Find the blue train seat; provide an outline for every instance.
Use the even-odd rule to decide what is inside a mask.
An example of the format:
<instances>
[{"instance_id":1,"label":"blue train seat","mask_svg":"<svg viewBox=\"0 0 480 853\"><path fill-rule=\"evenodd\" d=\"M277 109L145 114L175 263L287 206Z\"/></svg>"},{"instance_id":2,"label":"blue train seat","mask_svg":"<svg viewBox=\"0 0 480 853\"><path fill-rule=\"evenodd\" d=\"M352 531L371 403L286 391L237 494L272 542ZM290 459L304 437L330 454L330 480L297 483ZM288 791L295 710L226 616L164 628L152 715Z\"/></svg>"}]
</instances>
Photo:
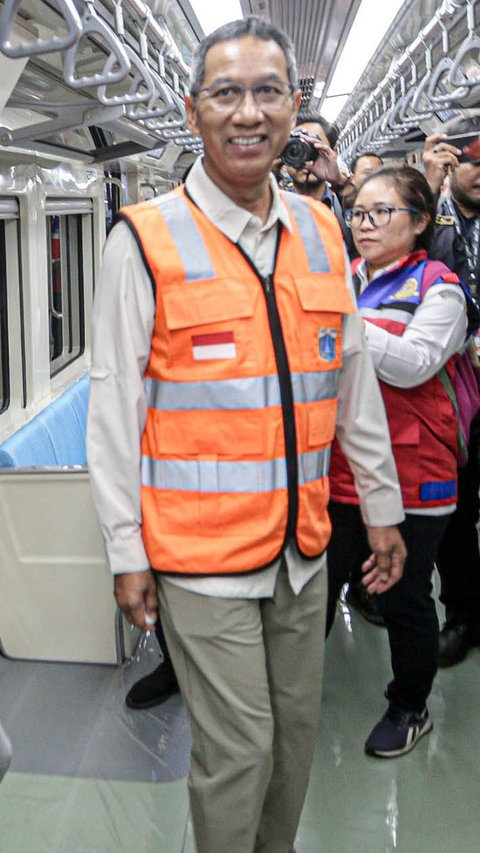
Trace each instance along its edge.
<instances>
[{"instance_id":1,"label":"blue train seat","mask_svg":"<svg viewBox=\"0 0 480 853\"><path fill-rule=\"evenodd\" d=\"M0 467L15 467L86 465L86 445L85 440L88 403L89 377L86 375L74 384L52 403L0 445Z\"/></svg>"}]
</instances>

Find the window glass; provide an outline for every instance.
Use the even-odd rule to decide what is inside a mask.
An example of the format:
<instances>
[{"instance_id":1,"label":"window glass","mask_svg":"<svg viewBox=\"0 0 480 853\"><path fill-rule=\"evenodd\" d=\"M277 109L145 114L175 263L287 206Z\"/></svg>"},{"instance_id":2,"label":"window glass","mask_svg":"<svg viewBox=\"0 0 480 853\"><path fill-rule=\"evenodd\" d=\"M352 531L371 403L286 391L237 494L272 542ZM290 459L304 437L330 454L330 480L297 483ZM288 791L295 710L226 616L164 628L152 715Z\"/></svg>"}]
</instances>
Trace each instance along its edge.
<instances>
[{"instance_id":1,"label":"window glass","mask_svg":"<svg viewBox=\"0 0 480 853\"><path fill-rule=\"evenodd\" d=\"M54 214L47 217L47 235L49 294L49 318L51 375L57 373L84 352L85 335L84 322L84 285L82 243L82 216L78 214Z\"/></svg>"}]
</instances>

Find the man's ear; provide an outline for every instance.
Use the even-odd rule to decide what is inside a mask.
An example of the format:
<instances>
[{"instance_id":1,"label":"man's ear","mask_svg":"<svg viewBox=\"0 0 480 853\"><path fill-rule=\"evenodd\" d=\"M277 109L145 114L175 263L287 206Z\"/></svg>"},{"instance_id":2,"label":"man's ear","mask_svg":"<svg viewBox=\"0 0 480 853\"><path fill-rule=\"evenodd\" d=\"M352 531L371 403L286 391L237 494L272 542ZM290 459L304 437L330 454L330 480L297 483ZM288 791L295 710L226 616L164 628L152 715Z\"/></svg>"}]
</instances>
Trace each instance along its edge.
<instances>
[{"instance_id":1,"label":"man's ear","mask_svg":"<svg viewBox=\"0 0 480 853\"><path fill-rule=\"evenodd\" d=\"M197 111L195 103L195 99L190 95L185 95L185 105L189 130L195 135L200 135L197 119Z\"/></svg>"},{"instance_id":2,"label":"man's ear","mask_svg":"<svg viewBox=\"0 0 480 853\"><path fill-rule=\"evenodd\" d=\"M294 110L293 112L291 124L291 129L294 129L297 116L298 112L300 108L302 98L302 94L301 90L297 90L294 96L293 103Z\"/></svg>"}]
</instances>

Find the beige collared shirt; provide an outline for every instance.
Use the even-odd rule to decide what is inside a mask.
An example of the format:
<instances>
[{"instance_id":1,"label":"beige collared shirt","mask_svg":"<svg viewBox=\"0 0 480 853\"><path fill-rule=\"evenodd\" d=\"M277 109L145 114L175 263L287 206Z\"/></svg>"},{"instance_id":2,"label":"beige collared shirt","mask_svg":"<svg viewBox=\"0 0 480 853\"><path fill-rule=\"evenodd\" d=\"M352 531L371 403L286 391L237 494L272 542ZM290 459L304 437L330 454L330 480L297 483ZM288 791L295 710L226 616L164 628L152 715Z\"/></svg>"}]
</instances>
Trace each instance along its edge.
<instances>
[{"instance_id":1,"label":"beige collared shirt","mask_svg":"<svg viewBox=\"0 0 480 853\"><path fill-rule=\"evenodd\" d=\"M93 494L105 542L109 564L114 573L141 571L149 566L141 535L140 480L140 444L146 418L146 405L143 378L149 355L155 312L151 283L132 234L124 223L119 223L110 234L105 247L102 269L96 292L94 311L93 350L87 444ZM404 516L383 405L371 362L365 344L360 317L356 314L345 317L343 350L344 364L340 383L337 435L355 470L364 521L373 526L397 524ZM199 159L187 178L186 188L193 200L222 232L248 255L262 275L272 273L278 222L290 229L290 220L275 180L271 177L272 205L266 222L239 207L210 180ZM272 596L279 565L279 561L266 570L241 576L191 578L164 576L171 582L198 593L222 597L260 598ZM291 543L286 553L290 583L296 595L314 574L325 567L325 556L311 562L302 560Z\"/></svg>"}]
</instances>

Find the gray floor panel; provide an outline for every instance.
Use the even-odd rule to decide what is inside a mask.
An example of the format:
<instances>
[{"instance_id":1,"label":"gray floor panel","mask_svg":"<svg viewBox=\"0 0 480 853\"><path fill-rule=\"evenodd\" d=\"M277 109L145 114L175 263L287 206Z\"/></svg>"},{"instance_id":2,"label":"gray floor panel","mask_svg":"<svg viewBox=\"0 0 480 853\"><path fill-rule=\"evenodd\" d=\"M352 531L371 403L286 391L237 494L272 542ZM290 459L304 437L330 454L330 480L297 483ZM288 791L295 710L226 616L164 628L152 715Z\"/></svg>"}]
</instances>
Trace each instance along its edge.
<instances>
[{"instance_id":1,"label":"gray floor panel","mask_svg":"<svg viewBox=\"0 0 480 853\"><path fill-rule=\"evenodd\" d=\"M130 685L158 664L158 649L151 639L139 657L122 668L78 665L41 664L0 659L0 717L15 747L13 765L0 786L0 853L152 853L195 853L189 813L186 781L190 736L186 714L179 695L152 711L128 711L123 702ZM340 605L336 621L327 645L322 717L307 798L295 847L299 853L478 853L478 819L480 780L480 648L472 650L463 664L438 673L429 702L434 728L410 754L393 760L378 760L365 756L363 746L368 733L385 709L383 691L391 675L386 631L366 623L355 611Z\"/></svg>"},{"instance_id":2,"label":"gray floor panel","mask_svg":"<svg viewBox=\"0 0 480 853\"><path fill-rule=\"evenodd\" d=\"M142 782L169 782L184 778L188 774L190 744L190 730L183 704L179 695L172 696L162 706L146 711L129 710L124 703L124 697L130 686L147 671L154 668L160 658L147 649L139 662L131 661L122 668L94 665L43 663L0 659L0 716L13 744L12 772L17 772Z\"/></svg>"}]
</instances>

